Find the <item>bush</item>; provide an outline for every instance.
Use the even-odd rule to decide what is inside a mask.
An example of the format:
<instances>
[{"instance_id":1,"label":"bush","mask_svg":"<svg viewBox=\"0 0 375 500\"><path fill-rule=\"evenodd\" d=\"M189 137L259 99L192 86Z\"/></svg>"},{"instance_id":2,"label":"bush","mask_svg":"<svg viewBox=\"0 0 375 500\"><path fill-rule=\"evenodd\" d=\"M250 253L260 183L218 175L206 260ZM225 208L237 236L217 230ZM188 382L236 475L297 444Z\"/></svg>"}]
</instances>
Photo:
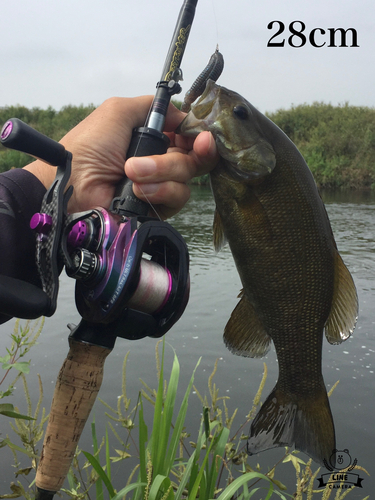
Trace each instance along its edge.
<instances>
[{"instance_id":1,"label":"bush","mask_svg":"<svg viewBox=\"0 0 375 500\"><path fill-rule=\"evenodd\" d=\"M306 104L295 106L288 110L281 109L266 115L274 122L289 136L304 157L320 187L338 188L368 188L375 187L375 108L349 106L348 102L339 106L315 102L311 105ZM13 116L24 121L39 131L57 141L95 109L94 105L77 107L69 105L57 111L50 107L45 110L38 108L29 109L22 106L13 106L0 108L0 125ZM9 151L0 144L0 173L13 167L21 168L33 159L22 153ZM209 180L207 175L194 181L199 184L207 184ZM179 108L180 102L173 102Z\"/></svg>"},{"instance_id":2,"label":"bush","mask_svg":"<svg viewBox=\"0 0 375 500\"><path fill-rule=\"evenodd\" d=\"M303 155L313 174L317 183L321 187L338 188L371 188L375 181L375 108L349 106L346 102L344 105L335 107L329 104L315 103L311 105L304 104L287 110L279 110L268 115L288 136L292 140Z\"/></svg>"}]
</instances>

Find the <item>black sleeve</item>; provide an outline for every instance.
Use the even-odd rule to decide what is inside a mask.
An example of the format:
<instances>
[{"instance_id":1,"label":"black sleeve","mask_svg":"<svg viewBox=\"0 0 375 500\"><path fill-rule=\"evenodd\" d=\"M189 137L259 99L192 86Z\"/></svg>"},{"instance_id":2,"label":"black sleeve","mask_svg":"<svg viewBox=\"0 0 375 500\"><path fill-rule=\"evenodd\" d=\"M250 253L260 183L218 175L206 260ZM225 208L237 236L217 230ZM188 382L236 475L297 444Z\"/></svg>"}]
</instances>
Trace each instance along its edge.
<instances>
[{"instance_id":1,"label":"black sleeve","mask_svg":"<svg viewBox=\"0 0 375 500\"><path fill-rule=\"evenodd\" d=\"M41 204L46 190L42 183L31 173L22 169L13 169L0 175L0 274L26 281L41 288L41 283L39 278L35 260L36 244L36 235L29 227L30 220L33 214L40 211ZM0 315L0 324L10 318Z\"/></svg>"}]
</instances>

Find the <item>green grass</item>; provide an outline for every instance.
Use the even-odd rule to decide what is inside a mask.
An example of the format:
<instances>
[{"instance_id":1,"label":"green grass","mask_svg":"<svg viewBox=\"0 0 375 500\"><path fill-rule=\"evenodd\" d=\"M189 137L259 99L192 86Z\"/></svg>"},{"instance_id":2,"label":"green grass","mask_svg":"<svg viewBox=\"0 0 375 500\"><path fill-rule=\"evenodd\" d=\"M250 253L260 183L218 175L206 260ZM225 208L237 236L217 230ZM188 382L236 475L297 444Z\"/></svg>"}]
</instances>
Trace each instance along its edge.
<instances>
[{"instance_id":1,"label":"green grass","mask_svg":"<svg viewBox=\"0 0 375 500\"><path fill-rule=\"evenodd\" d=\"M247 462L248 458L243 448L247 439L242 430L248 428L259 407L267 374L266 368L259 388L245 421L234 431L236 411L228 412L229 398L220 396L220 392L214 381L217 363L207 382L209 396L201 396L208 391L194 386L195 373L199 366L199 360L185 387L181 388L180 377L180 365L174 350L169 380L164 379L166 361L165 357L166 343L160 340L156 348L156 369L158 381L155 389L148 386L142 381L137 403L133 407L126 391L126 367L129 354L125 355L122 378L122 393L114 408L104 401L106 430L99 438L95 419L91 422L92 453L77 449L67 480L68 484L61 492L72 500L124 500L243 500L254 499L342 500L354 490L314 490L314 483L321 469L312 470L312 461L304 462L295 451L286 450L284 457L264 473L259 463L254 470ZM35 474L38 464L46 419L45 411L42 407L43 390L40 382L40 396L34 411L30 399L25 373L22 376L28 409L27 416L33 419L9 419L13 433L13 438L8 435L0 442L1 453L7 449L14 455L15 479L7 492L0 492L0 498L16 498L35 499ZM187 421L191 422L196 417L189 412L189 400L194 389L202 404L202 415L195 439L189 442L185 427ZM285 472L290 476L291 468L296 472L296 490L287 492L281 481ZM34 329L28 326L29 337L24 333L24 342L29 346L35 338ZM120 486L115 487L119 480L113 472L115 465L122 478ZM14 435L18 435L21 445L14 443ZM356 465L356 469L366 472L361 466ZM182 398L181 404L175 403Z\"/></svg>"},{"instance_id":2,"label":"green grass","mask_svg":"<svg viewBox=\"0 0 375 500\"><path fill-rule=\"evenodd\" d=\"M96 482L96 499L103 499L103 484L111 499L118 499L134 490L132 500L180 500L184 499L193 500L198 497L202 500L217 498L221 500L230 500L240 489L245 488L241 495L243 499L250 498L252 492L246 488L250 481L263 481L267 499L274 493L283 499L287 499L278 489L269 477L259 472L246 472L229 483L223 490L219 485L223 468L228 467L225 456L230 437L230 432L220 419L211 419L208 406L204 409L203 416L196 442L190 456L184 457L180 452L181 439L188 411L188 401L193 386L195 369L190 379L181 404L176 413L175 403L179 388L180 366L175 353L168 383L164 384L164 354L165 344L163 343L162 356L153 414L152 430L150 434L144 419L143 397L139 401L138 413L139 425L139 467L137 479L117 493L111 483L110 462L108 440L108 432L105 439L105 465L101 466L95 455L99 451L95 431L93 432L94 456L84 451L83 453L99 476ZM252 491L258 491L259 487Z\"/></svg>"}]
</instances>

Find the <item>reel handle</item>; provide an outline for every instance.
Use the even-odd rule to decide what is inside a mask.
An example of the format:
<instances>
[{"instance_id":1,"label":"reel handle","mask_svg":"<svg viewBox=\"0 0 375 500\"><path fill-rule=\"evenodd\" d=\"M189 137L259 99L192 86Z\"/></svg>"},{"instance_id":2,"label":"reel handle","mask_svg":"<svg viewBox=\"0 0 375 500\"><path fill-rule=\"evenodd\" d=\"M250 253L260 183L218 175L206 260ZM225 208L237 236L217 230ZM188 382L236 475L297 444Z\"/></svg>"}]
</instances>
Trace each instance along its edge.
<instances>
[{"instance_id":1,"label":"reel handle","mask_svg":"<svg viewBox=\"0 0 375 500\"><path fill-rule=\"evenodd\" d=\"M127 158L136 156L138 157L154 155L160 155L166 153L170 142L168 137L164 134L155 129L148 127L141 127L133 130L132 139L127 154ZM118 185L115 192L115 196L112 202L110 209L113 213L126 216L135 216L139 215L144 216L148 216L149 207L148 203L141 200L135 196L132 188L133 182L129 179L125 177Z\"/></svg>"},{"instance_id":2,"label":"reel handle","mask_svg":"<svg viewBox=\"0 0 375 500\"><path fill-rule=\"evenodd\" d=\"M0 135L0 141L3 146L26 153L34 157L42 160L54 166L65 166L67 156L67 152L64 146L37 131L19 119L13 118L6 122L2 128Z\"/></svg>"},{"instance_id":3,"label":"reel handle","mask_svg":"<svg viewBox=\"0 0 375 500\"><path fill-rule=\"evenodd\" d=\"M36 476L37 494L37 500L49 500L62 486L68 472L79 440L102 383L104 361L112 349L79 341L70 336L69 341L70 349L66 359L61 368L57 381L52 402L47 429L45 434L43 448Z\"/></svg>"}]
</instances>

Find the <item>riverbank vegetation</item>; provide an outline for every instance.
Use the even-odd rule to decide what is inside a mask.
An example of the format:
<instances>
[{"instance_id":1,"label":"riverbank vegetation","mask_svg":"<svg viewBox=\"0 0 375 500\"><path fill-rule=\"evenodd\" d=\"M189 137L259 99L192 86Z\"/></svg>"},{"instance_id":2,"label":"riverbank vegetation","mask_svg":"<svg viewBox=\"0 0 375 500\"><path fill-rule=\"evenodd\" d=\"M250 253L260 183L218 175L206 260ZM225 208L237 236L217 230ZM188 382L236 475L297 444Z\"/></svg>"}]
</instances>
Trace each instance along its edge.
<instances>
[{"instance_id":1,"label":"riverbank vegetation","mask_svg":"<svg viewBox=\"0 0 375 500\"><path fill-rule=\"evenodd\" d=\"M252 461L253 468L249 465L246 450L247 430L260 405L267 372L265 364L263 377L245 422L236 423L237 410L230 409L230 398L222 395L214 381L217 363L208 379L206 388L194 386L194 374L199 367L200 359L186 387L187 378L182 376L184 388L180 388L180 365L176 354L172 352L172 366L168 380L164 379L168 362L165 355L166 347L162 340L156 344L156 389L142 381L137 402L131 402L127 393L127 366L128 354L124 357L121 394L113 406L104 401L106 430L101 439L94 420L91 425L92 447L91 453L77 449L68 477L64 498L75 500L109 499L154 500L239 500L261 499L333 500L332 491L336 500L342 500L356 488L346 489L342 478L331 475L325 489L319 488L317 478L322 472L321 468L313 470L312 459L304 462L295 451L286 450L284 457L269 470ZM34 411L26 379L27 371L17 359L30 351L40 333L39 322L22 325L17 321L12 336L12 345L7 351L15 356L1 358L5 372L0 384L14 371L20 372L27 403L28 415L20 415L14 407L8 415L6 403L1 405L3 418L11 417L9 431L3 420L0 453L13 452L15 474L8 491L0 492L0 499L13 498L35 499L36 490L34 479L38 465L47 416L44 407L42 383L39 376L39 398ZM193 391L202 403L202 417L194 436L186 433L186 422L196 420L189 410L189 398L193 397ZM291 466L296 478L295 490L287 493L281 477L291 472ZM11 392L1 392L1 399L8 397L14 390L14 381L10 386ZM113 479L122 478L116 491ZM353 468L368 474L364 468L356 464Z\"/></svg>"},{"instance_id":2,"label":"riverbank vegetation","mask_svg":"<svg viewBox=\"0 0 375 500\"><path fill-rule=\"evenodd\" d=\"M375 108L351 106L347 103L337 106L322 103L294 106L287 110L282 109L266 115L273 121L288 135L302 153L320 187L335 188L366 189L375 188ZM0 125L11 117L20 118L44 134L58 141L63 135L93 111L94 105L89 106L67 106L58 111L51 108L44 110L37 108L29 109L22 106L15 106L0 108ZM30 157L22 153L5 149L0 145L0 173L14 167L21 167L30 162ZM196 180L202 184L208 182L208 176Z\"/></svg>"},{"instance_id":3,"label":"riverbank vegetation","mask_svg":"<svg viewBox=\"0 0 375 500\"><path fill-rule=\"evenodd\" d=\"M334 106L322 103L315 103L311 105L300 105L287 110L280 110L267 116L279 126L297 146L310 168L319 187L336 188L375 188L375 108L349 106L347 103L341 106Z\"/></svg>"}]
</instances>

